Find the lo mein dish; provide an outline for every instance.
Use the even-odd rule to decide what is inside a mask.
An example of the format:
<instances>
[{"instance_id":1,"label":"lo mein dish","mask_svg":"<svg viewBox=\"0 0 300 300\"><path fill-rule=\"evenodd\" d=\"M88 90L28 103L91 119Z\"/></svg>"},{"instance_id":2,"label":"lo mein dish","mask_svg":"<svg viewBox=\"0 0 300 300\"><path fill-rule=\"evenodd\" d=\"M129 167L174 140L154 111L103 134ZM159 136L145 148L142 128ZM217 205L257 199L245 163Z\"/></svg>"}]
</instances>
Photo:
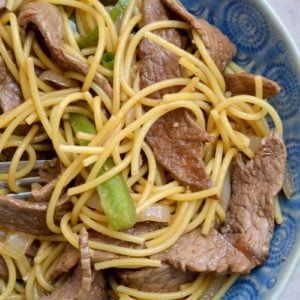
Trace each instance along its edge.
<instances>
[{"instance_id":1,"label":"lo mein dish","mask_svg":"<svg viewBox=\"0 0 300 300\"><path fill-rule=\"evenodd\" d=\"M286 155L281 118L267 99L277 94L280 88L275 82L259 75L248 74L232 61L237 51L235 46L221 31L204 20L191 15L177 0L121 0L117 1L77 0L1 0L0 31L0 158L2 163L9 162L0 175L0 299L220 299L240 275L246 274L266 261L275 224L283 222L277 195L282 188L285 177ZM26 180L35 177L31 187L25 184Z\"/></svg>"}]
</instances>

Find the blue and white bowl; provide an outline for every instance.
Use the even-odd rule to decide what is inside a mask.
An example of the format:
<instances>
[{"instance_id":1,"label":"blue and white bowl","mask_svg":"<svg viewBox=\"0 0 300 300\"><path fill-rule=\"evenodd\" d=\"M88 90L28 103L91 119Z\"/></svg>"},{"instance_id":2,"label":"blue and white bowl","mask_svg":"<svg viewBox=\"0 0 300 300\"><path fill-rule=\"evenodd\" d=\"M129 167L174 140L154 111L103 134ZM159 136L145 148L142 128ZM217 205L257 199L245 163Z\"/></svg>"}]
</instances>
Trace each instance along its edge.
<instances>
[{"instance_id":1,"label":"blue and white bowl","mask_svg":"<svg viewBox=\"0 0 300 300\"><path fill-rule=\"evenodd\" d=\"M278 299L292 272L300 256L300 156L300 59L296 47L280 21L266 2L261 0L182 0L183 4L194 14L202 17L222 30L238 48L238 54L234 60L242 67L252 73L261 74L279 83L282 89L276 97L272 98L271 102L278 111L283 121L284 127L284 137L288 153L288 163L293 175L297 191L292 200L287 200L284 195L280 195L280 201L284 217L284 222L281 226L277 226L272 240L270 256L265 265L254 270L250 275L241 277L225 295L224 299L254 300L259 299Z\"/></svg>"}]
</instances>

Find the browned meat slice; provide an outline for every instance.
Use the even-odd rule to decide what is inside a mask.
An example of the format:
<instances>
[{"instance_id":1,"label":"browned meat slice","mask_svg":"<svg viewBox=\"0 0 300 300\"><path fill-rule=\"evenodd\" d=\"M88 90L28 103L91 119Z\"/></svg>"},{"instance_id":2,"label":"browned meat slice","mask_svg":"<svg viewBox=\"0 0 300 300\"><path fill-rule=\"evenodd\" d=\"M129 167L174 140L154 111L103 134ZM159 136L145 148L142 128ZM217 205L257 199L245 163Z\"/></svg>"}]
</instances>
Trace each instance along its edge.
<instances>
[{"instance_id":1,"label":"browned meat slice","mask_svg":"<svg viewBox=\"0 0 300 300\"><path fill-rule=\"evenodd\" d=\"M156 121L148 133L146 139L153 151L157 161L164 167L178 180L184 184L196 189L202 189L211 186L211 180L205 173L202 158L202 150L203 142L210 141L211 137L203 131L185 109L179 109L168 113ZM141 60L140 74L141 78L141 88L142 88L163 80L180 76L181 71L177 56L144 38L140 44L139 49ZM147 0L143 2L143 21L145 25L155 21L164 20L169 20L167 11L160 0ZM174 29L166 29L155 32L170 42L180 47L182 46L182 38L179 32ZM152 97L157 98L161 98L164 94L178 92L178 88L171 88L155 93Z\"/></svg>"},{"instance_id":2,"label":"browned meat slice","mask_svg":"<svg viewBox=\"0 0 300 300\"><path fill-rule=\"evenodd\" d=\"M33 198L38 202L46 202L50 200L52 193L58 181L58 177L57 179L54 179L43 186L37 185L32 185L31 191L32 193Z\"/></svg>"},{"instance_id":3,"label":"browned meat slice","mask_svg":"<svg viewBox=\"0 0 300 300\"><path fill-rule=\"evenodd\" d=\"M255 75L246 73L240 73L238 74L228 74L224 76L225 81L226 85L226 90L232 93L232 96L245 94L246 95L255 95ZM263 89L263 96L264 98L268 98L276 95L280 90L280 86L275 82L264 77L262 77Z\"/></svg>"},{"instance_id":4,"label":"browned meat slice","mask_svg":"<svg viewBox=\"0 0 300 300\"><path fill-rule=\"evenodd\" d=\"M285 144L277 134L273 134L262 141L262 148L253 160L244 162L241 156L238 157L233 169L232 180L232 195L227 216L225 225L222 230L232 242L236 248L243 252L249 259L253 260L256 265L262 264L266 259L268 255L270 243L272 237L274 225L274 202L273 197L279 193L283 183L286 157Z\"/></svg>"},{"instance_id":5,"label":"browned meat slice","mask_svg":"<svg viewBox=\"0 0 300 300\"><path fill-rule=\"evenodd\" d=\"M82 275L82 271L79 265L63 285L55 289L50 295L41 297L40 300L55 300L59 299L76 300L80 299L91 300L108 300L107 286L105 278L101 271L94 272L93 279L90 291L86 294L84 298L79 298L78 295L80 294Z\"/></svg>"},{"instance_id":6,"label":"browned meat slice","mask_svg":"<svg viewBox=\"0 0 300 300\"><path fill-rule=\"evenodd\" d=\"M15 230L32 234L37 235L48 235L52 233L48 228L46 222L46 214L48 203L35 203L18 199L11 198L4 195L0 195L0 225L11 230ZM67 212L72 208L72 204L69 197L65 195L59 201L56 207L55 214L55 221L59 222L63 215Z\"/></svg>"},{"instance_id":7,"label":"browned meat slice","mask_svg":"<svg viewBox=\"0 0 300 300\"><path fill-rule=\"evenodd\" d=\"M182 284L187 283L191 281L195 278L195 273L189 272L190 271L184 272L171 266L167 264L162 264L161 268L145 268L137 270L116 270L116 272L120 278L122 283L123 284L131 288L137 289L141 291L163 293L173 292L177 291Z\"/></svg>"},{"instance_id":8,"label":"browned meat slice","mask_svg":"<svg viewBox=\"0 0 300 300\"><path fill-rule=\"evenodd\" d=\"M201 234L201 228L198 228L184 235L172 246L167 250L165 252L154 255L153 258L160 259L164 262L166 262L183 271L202 272L231 273L235 273L239 274L248 273L252 267L251 263L244 254L237 250L231 243L226 240L224 236L214 229L212 229L209 235L205 236Z\"/></svg>"},{"instance_id":9,"label":"browned meat slice","mask_svg":"<svg viewBox=\"0 0 300 300\"><path fill-rule=\"evenodd\" d=\"M60 176L63 171L63 167L60 161L56 158L51 161L46 161L41 169L39 169L39 175L44 183L48 183L56 179Z\"/></svg>"},{"instance_id":10,"label":"browned meat slice","mask_svg":"<svg viewBox=\"0 0 300 300\"><path fill-rule=\"evenodd\" d=\"M87 230L83 227L80 231L79 240L80 259L80 263L82 274L81 284L81 288L78 295L78 299L82 299L88 294L91 289L92 283L92 271L91 267L90 250L88 245L89 237Z\"/></svg>"},{"instance_id":11,"label":"browned meat slice","mask_svg":"<svg viewBox=\"0 0 300 300\"><path fill-rule=\"evenodd\" d=\"M80 256L79 251L70 244L67 244L64 251L56 263L56 265L53 269L51 274L50 275L50 279L54 281L58 278L61 274L69 272L72 268L76 266L80 258Z\"/></svg>"},{"instance_id":12,"label":"browned meat slice","mask_svg":"<svg viewBox=\"0 0 300 300\"><path fill-rule=\"evenodd\" d=\"M19 25L25 29L31 22L37 27L44 39L47 46L53 57L63 64L66 68L80 72L86 75L88 73L89 67L87 63L77 58L70 55L65 51L63 50L64 36L64 30L62 17L57 7L44 0L38 0L26 4L22 7L18 19ZM99 73L96 73L94 80L101 86L108 96L112 97L112 89L107 79Z\"/></svg>"},{"instance_id":13,"label":"browned meat slice","mask_svg":"<svg viewBox=\"0 0 300 300\"><path fill-rule=\"evenodd\" d=\"M23 101L23 100L19 84L17 83L12 75L7 68L4 61L0 55L0 106L4 113L9 111L20 105Z\"/></svg>"},{"instance_id":14,"label":"browned meat slice","mask_svg":"<svg viewBox=\"0 0 300 300\"><path fill-rule=\"evenodd\" d=\"M206 174L204 163L202 159L203 149L203 145L205 142L212 141L212 137L204 131L187 111L182 109L178 109L165 115L156 121L149 131L146 139L153 151L157 161L171 173L171 175L183 184L191 187L196 190L201 190L211 187L212 183L210 177Z\"/></svg>"},{"instance_id":15,"label":"browned meat slice","mask_svg":"<svg viewBox=\"0 0 300 300\"><path fill-rule=\"evenodd\" d=\"M236 48L227 37L220 30L203 19L199 19L188 12L178 1L174 0L162 0L162 2L174 12L179 17L183 20L189 23L198 33L201 37L204 44L208 50L210 55L214 61L219 70L222 71L232 59L232 58L236 53Z\"/></svg>"},{"instance_id":16,"label":"browned meat slice","mask_svg":"<svg viewBox=\"0 0 300 300\"><path fill-rule=\"evenodd\" d=\"M0 257L0 279L2 279L7 280L8 276L8 271L7 266L3 258L2 257L1 255Z\"/></svg>"},{"instance_id":17,"label":"browned meat slice","mask_svg":"<svg viewBox=\"0 0 300 300\"><path fill-rule=\"evenodd\" d=\"M141 61L140 72L141 88L144 88L153 84L167 79L176 78L181 76L181 69L178 60L178 56L154 43L144 38L139 45L139 53ZM146 25L153 22L163 20L169 20L167 11L160 0L145 0L143 3L143 24ZM182 43L183 43L181 34L175 29L163 29L154 32L163 38L176 45L182 48ZM151 95L151 97L159 99L165 94L179 91L177 87L173 87L171 88L167 88Z\"/></svg>"}]
</instances>

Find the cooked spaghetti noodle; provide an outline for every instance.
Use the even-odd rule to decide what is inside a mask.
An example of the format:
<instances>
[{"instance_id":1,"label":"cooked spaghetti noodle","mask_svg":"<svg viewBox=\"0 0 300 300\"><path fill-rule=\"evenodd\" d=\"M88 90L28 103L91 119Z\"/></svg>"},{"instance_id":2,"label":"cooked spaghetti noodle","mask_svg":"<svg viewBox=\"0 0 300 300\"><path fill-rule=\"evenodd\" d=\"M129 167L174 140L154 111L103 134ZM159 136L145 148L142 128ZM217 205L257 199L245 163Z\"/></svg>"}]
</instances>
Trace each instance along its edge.
<instances>
[{"instance_id":1,"label":"cooked spaghetti noodle","mask_svg":"<svg viewBox=\"0 0 300 300\"><path fill-rule=\"evenodd\" d=\"M53 291L65 282L66 276L51 282L51 271L61 256L67 243L79 249L79 232L83 227L100 234L118 240L121 244L109 244L99 240L89 239L90 255L99 250L125 256L123 258L94 263L94 269L160 267L160 261L149 257L168 249L183 235L200 226L204 235L208 234L216 221L224 222L227 213L219 200L223 189L226 175L238 152L242 152L250 159L256 155L250 145L250 136L255 135L261 139L271 133L265 116L270 117L278 134L283 135L283 127L278 113L263 97L262 76L255 76L255 96L244 95L234 96L227 93L224 78L206 49L198 33L185 22L168 20L155 22L141 27L142 14L141 9L142 1L130 0L117 29L105 7L99 1L49 0L48 2L58 7L63 21L65 40L64 51L90 66L84 77L78 70L65 71L60 64L49 58L49 53L40 45L38 35L30 28L23 37L18 26L18 9L24 4L17 0L9 0L0 19L0 52L4 63L20 87L24 102L12 110L0 116L0 150L15 148L8 172L0 175L0 180L7 180L9 189L13 192L22 191L16 181L31 174L36 160L43 153L54 153L65 168L56 183L47 207L46 222L53 235L46 236L29 235L31 243L38 242L38 249L31 263L26 256L26 248L23 253L13 252L8 247L5 238L1 242L0 251L8 270L8 279L0 281L1 299L35 299ZM200 127L214 137L214 141L205 146L203 157L207 172L213 183L213 187L200 191L192 191L172 178L157 162L151 149L145 141L145 137L154 123L166 113L181 108L191 111ZM138 236L131 233L115 230L110 226L96 194L97 187L118 174L122 174L133 200L138 219L149 209L155 205L168 207L170 216L167 226ZM144 37L178 56L179 63L184 70L182 77L162 81L140 89L140 60L137 48ZM163 293L144 292L122 285L111 274L109 282L111 299L200 299L213 281L213 276L201 274L193 282L183 285L177 292ZM193 51L183 49L169 42L156 34L158 29L175 28L190 34L194 42ZM95 132L73 132L70 116L73 112L88 117L95 126ZM66 187L74 208L64 215L59 225L54 219L55 209ZM76 83L75 87L60 87L40 78L38 74L45 71L50 71ZM85 35L95 27L99 30L96 44L81 49L77 44L78 36ZM112 98L94 79L97 72L110 79L113 87ZM238 276L225 277L214 299L219 299L234 282ZM178 93L165 95L161 100L152 99L151 95L166 88L180 86ZM107 52L115 53L113 70L103 67L102 57ZM114 166L104 174L100 171L108 158L113 158ZM26 125L30 127L25 137L15 132L16 128ZM240 73L239 67L231 63L224 72ZM278 201L276 201L276 221L281 224L282 218ZM28 163L18 170L18 162L25 157ZM71 26L70 17L75 19L77 32ZM21 274L24 285L20 285L16 274ZM123 246L122 242L133 243L136 247ZM88 141L86 145L79 145L80 140ZM92 207L91 198L97 199Z\"/></svg>"}]
</instances>

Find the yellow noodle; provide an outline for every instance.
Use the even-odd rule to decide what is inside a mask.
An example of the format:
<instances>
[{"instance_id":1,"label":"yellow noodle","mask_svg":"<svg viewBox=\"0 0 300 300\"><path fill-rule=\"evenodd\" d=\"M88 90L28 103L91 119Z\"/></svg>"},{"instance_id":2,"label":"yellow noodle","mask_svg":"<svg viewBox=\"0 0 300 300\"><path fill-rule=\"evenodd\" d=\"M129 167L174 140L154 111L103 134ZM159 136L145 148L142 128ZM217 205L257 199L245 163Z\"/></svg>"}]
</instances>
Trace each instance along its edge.
<instances>
[{"instance_id":1,"label":"yellow noodle","mask_svg":"<svg viewBox=\"0 0 300 300\"><path fill-rule=\"evenodd\" d=\"M135 258L133 259L127 258L123 259L116 259L108 260L103 262L95 263L94 266L95 270L101 270L111 268L122 268L131 269L147 267L160 267L162 263L158 260L143 258Z\"/></svg>"}]
</instances>

